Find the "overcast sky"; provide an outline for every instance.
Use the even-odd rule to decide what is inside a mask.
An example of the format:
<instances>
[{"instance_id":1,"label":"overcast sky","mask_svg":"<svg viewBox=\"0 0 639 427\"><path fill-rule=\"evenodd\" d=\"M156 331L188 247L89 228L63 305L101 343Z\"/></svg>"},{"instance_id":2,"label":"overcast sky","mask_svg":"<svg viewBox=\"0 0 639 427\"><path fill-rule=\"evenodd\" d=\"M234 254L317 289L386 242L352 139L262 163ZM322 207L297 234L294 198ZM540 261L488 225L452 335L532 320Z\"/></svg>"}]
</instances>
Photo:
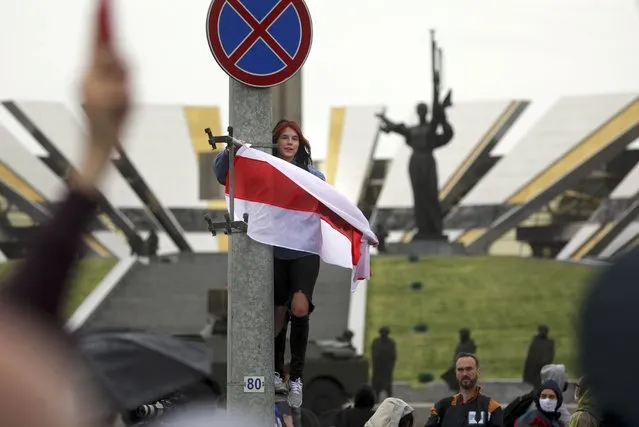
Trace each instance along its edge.
<instances>
[{"instance_id":1,"label":"overcast sky","mask_svg":"<svg viewBox=\"0 0 639 427\"><path fill-rule=\"evenodd\" d=\"M565 94L639 91L639 17L636 0L307 0L314 21L314 41L310 56L304 68L304 129L320 158L325 150L330 106L355 104L388 104L390 116L397 119L408 118L416 102L430 99L429 27L435 28L446 53L446 84L454 88L457 102L485 99L527 98L533 100L533 106L501 147L505 151L552 101ZM209 0L116 0L119 40L134 68L136 99L141 102L158 103L220 105L226 121L228 98L228 78L219 68L209 52L204 29ZM76 106L77 78L84 64L94 0L1 0L0 5L0 99L58 100ZM0 121L7 123L6 114L0 112Z\"/></svg>"}]
</instances>

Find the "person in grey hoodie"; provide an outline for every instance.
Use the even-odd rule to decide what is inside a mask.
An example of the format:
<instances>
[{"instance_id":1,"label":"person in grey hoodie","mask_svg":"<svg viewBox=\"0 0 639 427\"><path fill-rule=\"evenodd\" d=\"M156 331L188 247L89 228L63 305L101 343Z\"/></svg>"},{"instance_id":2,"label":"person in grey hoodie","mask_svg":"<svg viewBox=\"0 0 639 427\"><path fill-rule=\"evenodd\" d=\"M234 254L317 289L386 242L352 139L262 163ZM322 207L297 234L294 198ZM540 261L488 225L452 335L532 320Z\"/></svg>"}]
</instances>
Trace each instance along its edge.
<instances>
[{"instance_id":1,"label":"person in grey hoodie","mask_svg":"<svg viewBox=\"0 0 639 427\"><path fill-rule=\"evenodd\" d=\"M371 418L366 422L365 427L413 427L414 423L414 409L403 400L396 398L386 398L379 406Z\"/></svg>"},{"instance_id":2,"label":"person in grey hoodie","mask_svg":"<svg viewBox=\"0 0 639 427\"><path fill-rule=\"evenodd\" d=\"M567 389L566 372L565 364L549 364L541 368L541 379L542 383L551 380L555 381L559 387L564 393ZM569 425L571 415L568 409L562 405L558 411L561 414L559 420L564 425ZM527 412L536 411L537 409L535 402L533 402Z\"/></svg>"}]
</instances>

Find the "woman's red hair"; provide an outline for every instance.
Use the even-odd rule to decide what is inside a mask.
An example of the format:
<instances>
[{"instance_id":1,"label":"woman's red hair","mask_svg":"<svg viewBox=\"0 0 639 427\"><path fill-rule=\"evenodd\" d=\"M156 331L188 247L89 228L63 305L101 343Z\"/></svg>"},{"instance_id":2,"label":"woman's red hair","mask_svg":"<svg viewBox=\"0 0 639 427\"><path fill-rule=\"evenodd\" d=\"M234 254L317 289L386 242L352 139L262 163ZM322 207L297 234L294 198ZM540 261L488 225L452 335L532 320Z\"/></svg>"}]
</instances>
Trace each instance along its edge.
<instances>
[{"instance_id":1,"label":"woman's red hair","mask_svg":"<svg viewBox=\"0 0 639 427\"><path fill-rule=\"evenodd\" d=\"M309 141L304 136L298 123L290 120L280 120L273 130L272 135L272 141L275 145L286 128L290 128L297 133L300 146L296 155L295 156L295 161L302 166L307 168L312 164L311 157L311 147ZM274 155L277 155L277 148L274 148Z\"/></svg>"}]
</instances>

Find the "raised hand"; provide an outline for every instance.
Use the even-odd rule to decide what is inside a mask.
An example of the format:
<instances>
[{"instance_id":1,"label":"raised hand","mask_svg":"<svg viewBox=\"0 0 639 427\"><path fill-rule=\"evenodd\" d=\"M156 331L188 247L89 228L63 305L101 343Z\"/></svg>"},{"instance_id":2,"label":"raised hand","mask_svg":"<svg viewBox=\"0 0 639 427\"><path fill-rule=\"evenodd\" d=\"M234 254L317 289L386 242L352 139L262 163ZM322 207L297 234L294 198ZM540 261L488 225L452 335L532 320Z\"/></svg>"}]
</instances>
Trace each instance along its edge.
<instances>
[{"instance_id":1,"label":"raised hand","mask_svg":"<svg viewBox=\"0 0 639 427\"><path fill-rule=\"evenodd\" d=\"M117 53L111 39L111 33L109 7L109 0L100 0L97 17L95 41L89 68L84 75L81 94L84 107L88 120L89 135L85 165L86 173L95 175L99 175L107 164L114 148L118 147L119 141L129 109L130 95L126 66Z\"/></svg>"}]
</instances>

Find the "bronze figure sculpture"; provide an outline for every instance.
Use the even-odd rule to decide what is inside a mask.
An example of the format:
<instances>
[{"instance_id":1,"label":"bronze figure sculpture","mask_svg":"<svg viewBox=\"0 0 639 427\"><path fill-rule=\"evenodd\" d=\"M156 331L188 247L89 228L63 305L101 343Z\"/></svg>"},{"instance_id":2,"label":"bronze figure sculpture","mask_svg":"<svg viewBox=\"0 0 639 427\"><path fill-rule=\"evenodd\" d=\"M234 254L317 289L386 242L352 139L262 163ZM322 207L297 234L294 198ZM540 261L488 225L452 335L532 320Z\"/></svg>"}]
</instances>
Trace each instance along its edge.
<instances>
[{"instance_id":1,"label":"bronze figure sculpture","mask_svg":"<svg viewBox=\"0 0 639 427\"><path fill-rule=\"evenodd\" d=\"M431 31L433 87L433 109L431 121L427 121L428 107L424 102L417 105L417 112L419 119L419 124L412 126L392 122L383 114L376 115L382 120L381 131L385 133L397 133L403 136L406 142L413 150L409 164L409 172L414 199L414 214L417 230L413 240L443 239L443 223L442 212L439 197L439 186L436 161L433 154L434 150L447 144L452 140L454 133L453 129L446 117L446 109L452 105L450 89L443 101L439 100L442 66L442 50L436 46L433 32ZM442 132L438 132L441 126Z\"/></svg>"}]
</instances>

